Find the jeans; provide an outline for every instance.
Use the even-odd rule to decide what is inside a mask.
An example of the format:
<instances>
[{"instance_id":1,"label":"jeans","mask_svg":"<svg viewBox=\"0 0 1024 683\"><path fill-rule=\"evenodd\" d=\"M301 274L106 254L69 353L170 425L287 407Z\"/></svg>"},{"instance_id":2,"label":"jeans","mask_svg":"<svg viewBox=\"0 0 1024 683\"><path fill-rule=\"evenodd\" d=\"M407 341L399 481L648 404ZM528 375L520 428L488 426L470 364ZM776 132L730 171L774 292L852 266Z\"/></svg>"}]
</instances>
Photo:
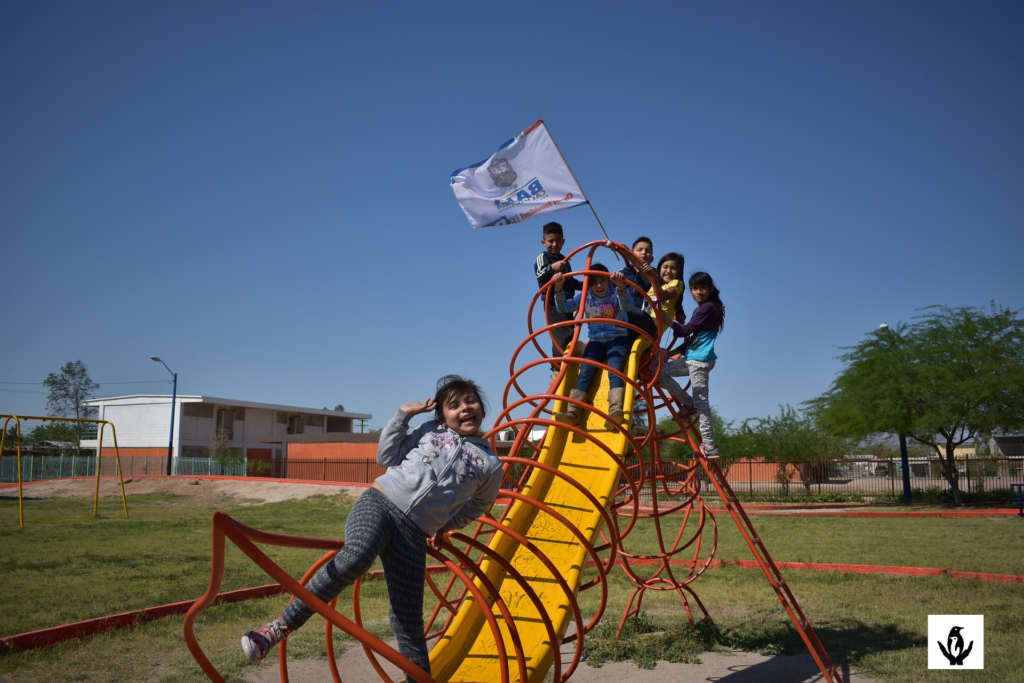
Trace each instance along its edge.
<instances>
[{"instance_id":1,"label":"jeans","mask_svg":"<svg viewBox=\"0 0 1024 683\"><path fill-rule=\"evenodd\" d=\"M610 367L619 371L623 370L629 347L626 337L620 337L605 342L590 340L587 344L582 358L603 362ZM591 365L581 364L581 367L575 389L584 392L588 391L593 376L597 368ZM610 388L624 388L624 380L617 375L609 372L609 382Z\"/></svg>"}]
</instances>

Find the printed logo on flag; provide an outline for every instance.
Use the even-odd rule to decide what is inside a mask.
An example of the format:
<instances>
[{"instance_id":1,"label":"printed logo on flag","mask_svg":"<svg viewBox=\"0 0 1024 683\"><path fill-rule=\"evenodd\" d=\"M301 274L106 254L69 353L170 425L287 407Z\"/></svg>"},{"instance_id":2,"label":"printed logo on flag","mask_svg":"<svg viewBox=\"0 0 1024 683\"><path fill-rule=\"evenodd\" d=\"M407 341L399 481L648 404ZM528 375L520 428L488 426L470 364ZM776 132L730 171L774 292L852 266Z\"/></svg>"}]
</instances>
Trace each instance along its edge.
<instances>
[{"instance_id":1,"label":"printed logo on flag","mask_svg":"<svg viewBox=\"0 0 1024 683\"><path fill-rule=\"evenodd\" d=\"M455 196L473 228L516 224L540 216L589 203L542 121L538 121L503 145L490 157L482 162L458 170L451 175L451 186Z\"/></svg>"},{"instance_id":2,"label":"printed logo on flag","mask_svg":"<svg viewBox=\"0 0 1024 683\"><path fill-rule=\"evenodd\" d=\"M928 615L928 669L984 669L984 615Z\"/></svg>"},{"instance_id":3,"label":"printed logo on flag","mask_svg":"<svg viewBox=\"0 0 1024 683\"><path fill-rule=\"evenodd\" d=\"M517 175L507 158L494 158L488 166L488 170L494 184L498 187L510 187L516 182Z\"/></svg>"}]
</instances>

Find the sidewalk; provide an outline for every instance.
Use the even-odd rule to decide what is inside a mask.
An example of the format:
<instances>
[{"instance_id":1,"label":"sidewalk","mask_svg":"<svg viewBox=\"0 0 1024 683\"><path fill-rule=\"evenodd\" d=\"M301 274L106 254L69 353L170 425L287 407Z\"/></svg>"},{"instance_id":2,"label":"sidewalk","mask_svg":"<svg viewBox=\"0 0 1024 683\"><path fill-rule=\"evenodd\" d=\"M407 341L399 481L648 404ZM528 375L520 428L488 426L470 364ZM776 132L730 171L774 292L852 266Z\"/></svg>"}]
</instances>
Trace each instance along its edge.
<instances>
[{"instance_id":1,"label":"sidewalk","mask_svg":"<svg viewBox=\"0 0 1024 683\"><path fill-rule=\"evenodd\" d=\"M768 656L738 651L703 653L699 664L688 664L661 662L652 670L639 669L631 663L608 663L597 669L582 663L569 680L569 683L708 683L816 683L823 680L820 671L809 654L790 656ZM338 658L338 667L344 681L376 681L380 680L360 647L350 647ZM324 660L288 661L289 683L319 683L332 680L328 663ZM277 662L256 666L244 676L245 683L279 683L281 679ZM845 683L876 683L874 679L869 679L839 667ZM402 676L399 670L380 659L392 680L401 680ZM514 671L510 669L510 680L518 680Z\"/></svg>"}]
</instances>

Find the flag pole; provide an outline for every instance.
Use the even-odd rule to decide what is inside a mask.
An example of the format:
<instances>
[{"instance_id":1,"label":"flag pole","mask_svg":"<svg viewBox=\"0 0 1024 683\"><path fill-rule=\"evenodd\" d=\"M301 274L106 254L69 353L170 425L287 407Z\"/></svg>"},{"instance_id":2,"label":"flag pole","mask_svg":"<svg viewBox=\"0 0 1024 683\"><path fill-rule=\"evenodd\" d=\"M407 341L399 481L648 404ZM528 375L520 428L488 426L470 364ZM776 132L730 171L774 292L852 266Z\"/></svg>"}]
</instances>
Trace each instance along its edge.
<instances>
[{"instance_id":1,"label":"flag pole","mask_svg":"<svg viewBox=\"0 0 1024 683\"><path fill-rule=\"evenodd\" d=\"M570 172L576 185L582 189L582 187L575 175L571 167L567 162L558 145L545 122L544 125L552 142L556 148L566 167ZM591 209L594 216L607 240L611 241L610 237L607 232L592 203L588 198L587 202ZM613 253L618 261L622 260L613 248Z\"/></svg>"}]
</instances>

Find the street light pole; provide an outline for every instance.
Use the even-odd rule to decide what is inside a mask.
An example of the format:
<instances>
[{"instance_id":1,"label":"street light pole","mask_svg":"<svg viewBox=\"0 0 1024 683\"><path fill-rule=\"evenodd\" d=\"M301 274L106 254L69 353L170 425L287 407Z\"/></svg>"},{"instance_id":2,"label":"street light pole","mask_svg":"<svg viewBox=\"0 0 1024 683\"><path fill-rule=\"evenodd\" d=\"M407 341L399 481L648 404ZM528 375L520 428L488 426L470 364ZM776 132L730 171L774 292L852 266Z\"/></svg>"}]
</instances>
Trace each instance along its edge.
<instances>
[{"instance_id":1,"label":"street light pole","mask_svg":"<svg viewBox=\"0 0 1024 683\"><path fill-rule=\"evenodd\" d=\"M169 439L167 461L167 471L166 473L169 477L172 473L173 441L176 400L176 392L177 374L172 371L159 357L151 356L151 360L161 363L173 377L173 384L171 408L170 434Z\"/></svg>"}]
</instances>

